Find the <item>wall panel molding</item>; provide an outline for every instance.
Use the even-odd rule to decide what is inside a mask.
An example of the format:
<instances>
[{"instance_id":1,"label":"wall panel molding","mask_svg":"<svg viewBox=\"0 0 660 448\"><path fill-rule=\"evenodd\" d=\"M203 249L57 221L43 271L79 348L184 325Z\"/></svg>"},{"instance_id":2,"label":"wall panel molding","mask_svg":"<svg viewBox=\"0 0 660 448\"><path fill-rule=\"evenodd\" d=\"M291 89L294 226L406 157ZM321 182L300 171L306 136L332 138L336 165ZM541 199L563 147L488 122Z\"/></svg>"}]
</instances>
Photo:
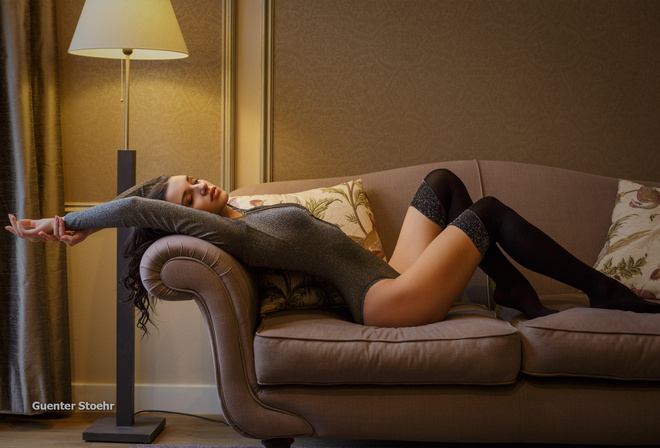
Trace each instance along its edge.
<instances>
[{"instance_id":1,"label":"wall panel molding","mask_svg":"<svg viewBox=\"0 0 660 448\"><path fill-rule=\"evenodd\" d=\"M261 89L261 127L260 131L261 135L260 156L260 182L271 182L273 174L272 169L273 159L272 148L273 132L272 134L273 116L273 9L272 0L262 0L261 5L261 34L262 46L261 50L262 64Z\"/></svg>"},{"instance_id":2,"label":"wall panel molding","mask_svg":"<svg viewBox=\"0 0 660 448\"><path fill-rule=\"evenodd\" d=\"M235 99L236 31L236 5L235 0L223 0L223 64L224 68L223 72L222 121L221 156L223 163L222 188L228 191L234 190L235 184L235 121Z\"/></svg>"}]
</instances>

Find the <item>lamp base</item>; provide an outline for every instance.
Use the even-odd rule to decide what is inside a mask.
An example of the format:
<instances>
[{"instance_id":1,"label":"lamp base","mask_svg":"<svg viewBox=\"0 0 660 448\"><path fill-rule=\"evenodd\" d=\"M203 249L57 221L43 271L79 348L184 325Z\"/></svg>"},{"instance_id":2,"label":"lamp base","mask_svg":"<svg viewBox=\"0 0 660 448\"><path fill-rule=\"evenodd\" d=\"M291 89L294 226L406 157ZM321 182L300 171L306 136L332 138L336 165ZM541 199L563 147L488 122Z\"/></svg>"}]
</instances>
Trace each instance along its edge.
<instances>
[{"instance_id":1,"label":"lamp base","mask_svg":"<svg viewBox=\"0 0 660 448\"><path fill-rule=\"evenodd\" d=\"M164 427L166 422L165 418L135 416L133 426L117 426L115 416L105 416L100 418L83 432L83 440L90 442L113 442L150 444L160 433Z\"/></svg>"}]
</instances>

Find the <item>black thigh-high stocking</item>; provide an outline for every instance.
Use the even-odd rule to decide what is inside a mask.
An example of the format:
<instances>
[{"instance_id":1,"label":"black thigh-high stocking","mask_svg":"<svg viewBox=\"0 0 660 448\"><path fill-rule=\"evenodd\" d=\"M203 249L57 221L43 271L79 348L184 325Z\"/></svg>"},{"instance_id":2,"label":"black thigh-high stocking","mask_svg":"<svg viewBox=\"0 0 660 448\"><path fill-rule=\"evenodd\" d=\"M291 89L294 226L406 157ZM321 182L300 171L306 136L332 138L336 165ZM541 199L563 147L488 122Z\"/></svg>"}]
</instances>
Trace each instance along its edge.
<instances>
[{"instance_id":1,"label":"black thigh-high stocking","mask_svg":"<svg viewBox=\"0 0 660 448\"><path fill-rule=\"evenodd\" d=\"M545 275L582 291L588 295L591 307L617 309L639 312L656 313L660 312L660 304L650 302L638 297L626 286L596 270L578 259L542 231L527 221L509 207L493 197L486 197L477 201L469 209L480 218L489 236L491 247L497 241L504 251L520 264L533 271Z\"/></svg>"},{"instance_id":2,"label":"black thigh-high stocking","mask_svg":"<svg viewBox=\"0 0 660 448\"><path fill-rule=\"evenodd\" d=\"M494 243L486 252L480 264L480 268L495 282L494 300L498 304L518 309L531 318L549 314L556 311L547 308L542 305L537 294L529 282L519 270L514 267ZM425 181L443 206L445 213L445 222L438 224L444 227L458 217L462 212L473 204L472 200L465 186L458 176L446 169L438 169L426 175Z\"/></svg>"}]
</instances>

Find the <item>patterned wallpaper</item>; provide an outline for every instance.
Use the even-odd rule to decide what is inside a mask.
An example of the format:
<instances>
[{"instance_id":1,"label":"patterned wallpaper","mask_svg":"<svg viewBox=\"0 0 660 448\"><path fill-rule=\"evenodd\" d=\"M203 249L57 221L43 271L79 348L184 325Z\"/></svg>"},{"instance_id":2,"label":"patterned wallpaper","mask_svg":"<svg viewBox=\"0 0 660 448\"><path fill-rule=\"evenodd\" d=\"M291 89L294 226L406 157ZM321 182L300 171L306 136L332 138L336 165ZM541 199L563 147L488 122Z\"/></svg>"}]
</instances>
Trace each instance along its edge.
<instances>
[{"instance_id":1,"label":"patterned wallpaper","mask_svg":"<svg viewBox=\"0 0 660 448\"><path fill-rule=\"evenodd\" d=\"M313 0L274 0L274 180L344 175L441 160L481 158L536 163L607 175L659 181L660 177L660 26L660 2L633 0Z\"/></svg>"},{"instance_id":2,"label":"patterned wallpaper","mask_svg":"<svg viewBox=\"0 0 660 448\"><path fill-rule=\"evenodd\" d=\"M167 61L132 61L131 68L130 148L137 151L137 181L166 173L175 174L184 173L220 182L218 175L222 172L220 152L222 108L222 74L224 69L222 57L222 2L206 0L171 0L190 54L186 59ZM113 198L116 193L116 151L124 148L123 105L120 101L120 61L73 56L67 52L85 0L58 0L57 4L63 149L65 182L65 201L70 202L102 202Z\"/></svg>"}]
</instances>

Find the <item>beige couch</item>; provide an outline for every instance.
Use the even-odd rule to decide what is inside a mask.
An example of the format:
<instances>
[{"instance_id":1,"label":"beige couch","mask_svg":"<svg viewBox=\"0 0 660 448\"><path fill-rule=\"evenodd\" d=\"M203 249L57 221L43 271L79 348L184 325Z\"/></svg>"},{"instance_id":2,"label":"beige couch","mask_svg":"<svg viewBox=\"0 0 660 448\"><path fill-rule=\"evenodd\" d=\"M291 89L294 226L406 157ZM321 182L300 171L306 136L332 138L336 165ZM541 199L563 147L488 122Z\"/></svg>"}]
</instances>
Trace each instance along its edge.
<instances>
[{"instance_id":1,"label":"beige couch","mask_svg":"<svg viewBox=\"0 0 660 448\"><path fill-rule=\"evenodd\" d=\"M583 294L525 270L548 306L567 311L528 321L512 310L497 308L489 301L489 280L480 272L476 273L462 300L443 322L422 327L389 329L361 326L334 312L315 310L277 312L261 320L258 315L257 288L253 272L216 247L195 238L175 235L158 240L143 258L143 266L150 274L144 281L151 293L163 300L195 300L206 320L215 359L218 394L226 420L241 435L265 440L264 444L287 446L293 437L451 442L544 443L649 445L660 442L660 316L587 308ZM499 197L590 265L594 263L606 239L617 189L617 179L528 164L485 161L460 161L423 165L342 178L273 183L244 188L231 194L290 192L331 185L347 179L362 178L387 255L391 254L410 198L425 175L434 168L447 167L463 178L474 200L485 195Z\"/></svg>"}]
</instances>

